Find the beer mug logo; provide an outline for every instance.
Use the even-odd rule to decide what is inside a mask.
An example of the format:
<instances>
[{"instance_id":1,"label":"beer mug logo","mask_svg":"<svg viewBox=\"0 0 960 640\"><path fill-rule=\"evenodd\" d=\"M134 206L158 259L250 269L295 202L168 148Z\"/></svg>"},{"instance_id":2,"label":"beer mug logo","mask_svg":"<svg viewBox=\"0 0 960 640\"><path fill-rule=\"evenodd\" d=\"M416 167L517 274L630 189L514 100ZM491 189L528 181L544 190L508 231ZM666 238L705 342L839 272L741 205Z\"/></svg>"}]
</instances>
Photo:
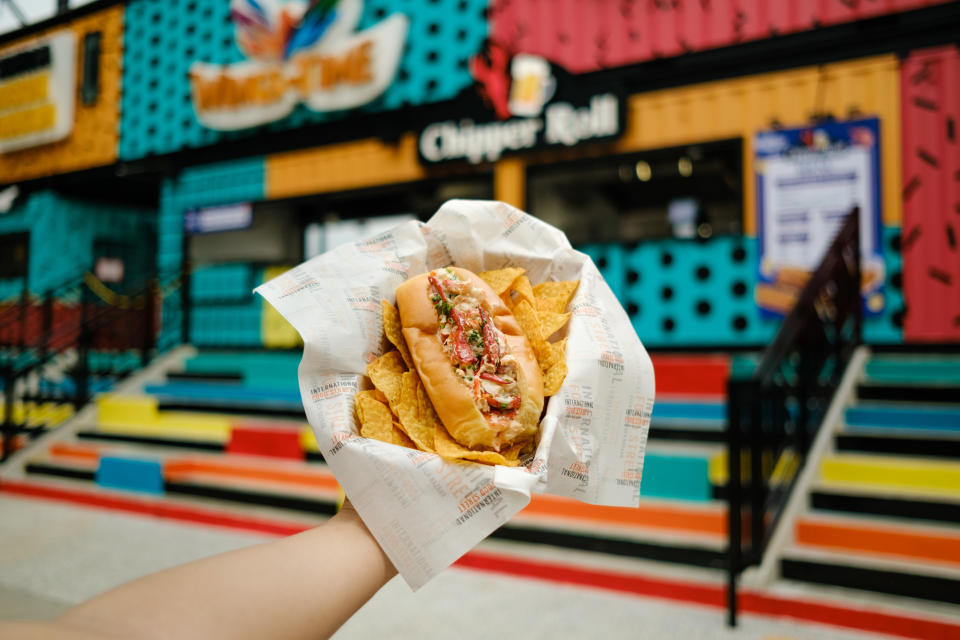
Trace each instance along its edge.
<instances>
[{"instance_id":1,"label":"beer mug logo","mask_svg":"<svg viewBox=\"0 0 960 640\"><path fill-rule=\"evenodd\" d=\"M551 73L549 63L542 57L525 54L519 54L513 58L511 65L512 82L509 100L509 109L512 115L529 117L539 115L545 105L553 95L555 88L555 80Z\"/></svg>"}]
</instances>

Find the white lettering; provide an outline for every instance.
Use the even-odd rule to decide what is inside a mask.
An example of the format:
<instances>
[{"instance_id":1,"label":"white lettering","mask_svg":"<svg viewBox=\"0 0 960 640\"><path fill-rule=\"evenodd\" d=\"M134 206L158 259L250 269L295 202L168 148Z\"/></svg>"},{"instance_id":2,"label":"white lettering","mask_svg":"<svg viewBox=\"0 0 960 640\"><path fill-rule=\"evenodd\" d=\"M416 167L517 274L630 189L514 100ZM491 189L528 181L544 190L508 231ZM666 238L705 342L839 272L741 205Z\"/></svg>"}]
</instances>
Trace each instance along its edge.
<instances>
[{"instance_id":1,"label":"white lettering","mask_svg":"<svg viewBox=\"0 0 960 640\"><path fill-rule=\"evenodd\" d=\"M516 118L502 122L478 123L466 119L456 123L452 121L431 124L424 129L419 140L420 155L428 162L465 159L474 164L497 161L504 152L531 149L539 144L572 146L585 140L615 135L619 132L618 101L611 93L591 98L589 106L576 108L568 103L555 103L548 106L544 118Z\"/></svg>"},{"instance_id":2,"label":"white lettering","mask_svg":"<svg viewBox=\"0 0 960 640\"><path fill-rule=\"evenodd\" d=\"M619 126L616 97L611 94L592 97L589 107L575 108L568 103L556 103L549 106L545 112L546 128L544 141L548 144L561 144L571 146L585 140L617 134Z\"/></svg>"}]
</instances>

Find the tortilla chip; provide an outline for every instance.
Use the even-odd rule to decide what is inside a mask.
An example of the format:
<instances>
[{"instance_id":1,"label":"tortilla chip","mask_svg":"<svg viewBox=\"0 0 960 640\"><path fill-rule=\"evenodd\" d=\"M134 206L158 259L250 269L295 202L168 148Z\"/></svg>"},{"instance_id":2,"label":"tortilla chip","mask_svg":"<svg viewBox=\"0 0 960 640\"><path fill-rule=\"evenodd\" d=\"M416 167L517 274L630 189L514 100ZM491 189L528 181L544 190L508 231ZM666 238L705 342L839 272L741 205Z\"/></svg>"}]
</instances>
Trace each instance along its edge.
<instances>
[{"instance_id":1,"label":"tortilla chip","mask_svg":"<svg viewBox=\"0 0 960 640\"><path fill-rule=\"evenodd\" d=\"M530 304L532 308L536 309L536 301L534 296L532 287L529 280L525 275L520 275L500 296L508 308L512 309L521 301L526 301Z\"/></svg>"},{"instance_id":2,"label":"tortilla chip","mask_svg":"<svg viewBox=\"0 0 960 640\"><path fill-rule=\"evenodd\" d=\"M413 449L419 449L416 445L406 434L400 427L398 422L394 421L392 426L393 430L393 437L392 442L397 445Z\"/></svg>"},{"instance_id":3,"label":"tortilla chip","mask_svg":"<svg viewBox=\"0 0 960 640\"><path fill-rule=\"evenodd\" d=\"M545 355L539 361L541 369L544 373L556 364L557 362L565 360L565 350L567 342L567 338L554 343L548 343Z\"/></svg>"},{"instance_id":4,"label":"tortilla chip","mask_svg":"<svg viewBox=\"0 0 960 640\"><path fill-rule=\"evenodd\" d=\"M418 389L422 389L422 385L415 372L409 371L403 373L401 377L401 390L397 413L400 420L400 427L416 445L419 450L435 452L434 437L434 427L431 423L430 416L421 416Z\"/></svg>"},{"instance_id":5,"label":"tortilla chip","mask_svg":"<svg viewBox=\"0 0 960 640\"><path fill-rule=\"evenodd\" d=\"M475 451L465 448L453 439L442 424L437 420L435 429L436 452L442 457L455 460L467 460L495 465L512 466L518 466L518 459L510 460L502 454L492 451Z\"/></svg>"},{"instance_id":6,"label":"tortilla chip","mask_svg":"<svg viewBox=\"0 0 960 640\"><path fill-rule=\"evenodd\" d=\"M504 293L516 279L524 273L524 269L516 267L510 267L501 269L482 272L477 275L491 286L497 295Z\"/></svg>"},{"instance_id":7,"label":"tortilla chip","mask_svg":"<svg viewBox=\"0 0 960 640\"><path fill-rule=\"evenodd\" d=\"M366 369L367 373L377 390L384 394L391 408L396 412L396 406L400 396L401 374L407 370L402 357L398 351L389 351L379 358L368 364Z\"/></svg>"},{"instance_id":8,"label":"tortilla chip","mask_svg":"<svg viewBox=\"0 0 960 640\"><path fill-rule=\"evenodd\" d=\"M513 310L513 314L531 345L538 360L540 360L548 355L549 344L544 339L540 322L536 312L530 303L525 300L522 300L515 305Z\"/></svg>"},{"instance_id":9,"label":"tortilla chip","mask_svg":"<svg viewBox=\"0 0 960 640\"><path fill-rule=\"evenodd\" d=\"M573 296L579 284L579 280L576 281L543 282L532 288L537 302L536 307L538 310L551 311L558 313L562 313L566 308Z\"/></svg>"},{"instance_id":10,"label":"tortilla chip","mask_svg":"<svg viewBox=\"0 0 960 640\"><path fill-rule=\"evenodd\" d=\"M538 317L541 323L542 329L542 334L544 338L548 338L562 328L568 321L570 317L571 313L558 313L550 311L542 311L538 310Z\"/></svg>"},{"instance_id":11,"label":"tortilla chip","mask_svg":"<svg viewBox=\"0 0 960 640\"><path fill-rule=\"evenodd\" d=\"M557 393L561 386L567 374L567 366L565 360L561 359L546 371L544 378L544 396L551 396Z\"/></svg>"},{"instance_id":12,"label":"tortilla chip","mask_svg":"<svg viewBox=\"0 0 960 640\"><path fill-rule=\"evenodd\" d=\"M384 332L387 338L397 349L401 355L405 364L408 369L412 369L414 366L408 347L402 333L401 321L396 306L384 299L381 303L382 309L382 316Z\"/></svg>"},{"instance_id":13,"label":"tortilla chip","mask_svg":"<svg viewBox=\"0 0 960 640\"><path fill-rule=\"evenodd\" d=\"M393 417L387 405L380 402L371 395L361 392L356 395L355 405L357 416L360 423L360 433L362 437L375 439L389 443L393 443Z\"/></svg>"}]
</instances>

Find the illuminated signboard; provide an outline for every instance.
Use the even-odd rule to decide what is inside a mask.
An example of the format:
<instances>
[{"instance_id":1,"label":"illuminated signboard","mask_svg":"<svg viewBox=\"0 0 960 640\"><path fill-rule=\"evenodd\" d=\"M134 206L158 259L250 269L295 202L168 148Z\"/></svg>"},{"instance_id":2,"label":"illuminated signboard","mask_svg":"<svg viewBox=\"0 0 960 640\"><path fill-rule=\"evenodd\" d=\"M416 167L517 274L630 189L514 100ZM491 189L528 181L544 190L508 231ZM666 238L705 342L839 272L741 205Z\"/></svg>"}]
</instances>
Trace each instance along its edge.
<instances>
[{"instance_id":1,"label":"illuminated signboard","mask_svg":"<svg viewBox=\"0 0 960 640\"><path fill-rule=\"evenodd\" d=\"M0 60L0 153L36 146L63 139L72 131L74 118L76 41L72 32L61 32L53 36L32 42L27 46L5 52Z\"/></svg>"},{"instance_id":2,"label":"illuminated signboard","mask_svg":"<svg viewBox=\"0 0 960 640\"><path fill-rule=\"evenodd\" d=\"M492 43L487 50L471 59L471 71L477 86L465 89L458 102L457 118L430 124L420 132L418 148L421 161L428 164L460 160L475 164L496 161L504 154L549 147L568 147L583 143L616 139L624 129L624 100L610 90L592 91L579 79L541 57L528 54L511 55L501 47Z\"/></svg>"},{"instance_id":3,"label":"illuminated signboard","mask_svg":"<svg viewBox=\"0 0 960 640\"><path fill-rule=\"evenodd\" d=\"M384 92L396 74L408 30L408 18L396 13L364 31L355 32L362 10L362 0L312 0L307 4L295 1L280 5L272 0L232 0L231 11L237 44L249 60L226 66L197 62L191 66L190 75L193 103L198 120L208 128L220 130L244 129L284 118L301 102L312 111L328 111L352 108L368 103Z\"/></svg>"}]
</instances>

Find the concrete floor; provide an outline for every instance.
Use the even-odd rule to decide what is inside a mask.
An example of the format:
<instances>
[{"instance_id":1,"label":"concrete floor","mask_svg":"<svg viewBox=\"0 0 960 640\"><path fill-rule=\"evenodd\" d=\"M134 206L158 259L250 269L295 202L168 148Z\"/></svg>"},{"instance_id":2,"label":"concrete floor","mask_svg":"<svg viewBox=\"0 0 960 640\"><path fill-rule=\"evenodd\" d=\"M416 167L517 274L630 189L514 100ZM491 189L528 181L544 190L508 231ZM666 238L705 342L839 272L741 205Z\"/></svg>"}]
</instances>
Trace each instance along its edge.
<instances>
[{"instance_id":1,"label":"concrete floor","mask_svg":"<svg viewBox=\"0 0 960 640\"><path fill-rule=\"evenodd\" d=\"M723 612L718 609L457 568L451 568L414 594L399 577L386 586L337 633L338 640L394 638L490 640L491 635L520 634L529 639L588 638L648 638L792 640L863 640L883 637L762 616L743 616L741 626L733 632L723 625ZM265 536L0 494L0 619L51 618L73 604L133 578L194 559L267 540Z\"/></svg>"}]
</instances>

